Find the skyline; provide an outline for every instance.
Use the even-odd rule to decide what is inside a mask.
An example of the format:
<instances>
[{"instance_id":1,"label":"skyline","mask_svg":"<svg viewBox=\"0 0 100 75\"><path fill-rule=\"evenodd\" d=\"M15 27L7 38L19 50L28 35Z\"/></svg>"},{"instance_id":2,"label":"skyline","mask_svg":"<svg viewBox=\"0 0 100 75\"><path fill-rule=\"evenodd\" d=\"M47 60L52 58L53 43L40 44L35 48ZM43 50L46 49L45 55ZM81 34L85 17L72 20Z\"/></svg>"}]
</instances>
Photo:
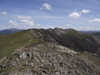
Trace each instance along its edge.
<instances>
[{"instance_id":1,"label":"skyline","mask_svg":"<svg viewBox=\"0 0 100 75\"><path fill-rule=\"evenodd\" d=\"M100 10L99 5L100 7L100 1L98 0L8 0L0 0L0 30L4 29L15 28L21 29L36 28L53 28L57 27L64 28L73 28L79 30L100 30Z\"/></svg>"}]
</instances>

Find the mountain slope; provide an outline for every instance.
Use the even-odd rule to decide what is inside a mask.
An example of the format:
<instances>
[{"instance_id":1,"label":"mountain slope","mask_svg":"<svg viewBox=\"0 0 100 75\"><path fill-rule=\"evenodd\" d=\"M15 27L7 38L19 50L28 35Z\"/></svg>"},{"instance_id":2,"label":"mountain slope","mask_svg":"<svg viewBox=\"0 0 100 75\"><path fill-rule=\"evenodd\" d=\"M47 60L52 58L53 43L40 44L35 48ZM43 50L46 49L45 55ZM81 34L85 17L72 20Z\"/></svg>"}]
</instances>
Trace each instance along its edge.
<instances>
[{"instance_id":1,"label":"mountain slope","mask_svg":"<svg viewBox=\"0 0 100 75\"><path fill-rule=\"evenodd\" d=\"M76 50L83 51L96 52L98 49L99 45L97 41L96 41L92 35L82 34L81 33L71 29L67 30L60 29L57 29L53 30L51 33L50 31L51 35L51 37L52 35L54 39L55 38L58 43L68 47Z\"/></svg>"},{"instance_id":2,"label":"mountain slope","mask_svg":"<svg viewBox=\"0 0 100 75\"><path fill-rule=\"evenodd\" d=\"M33 74L38 75L100 75L100 63L99 57L97 52L99 51L99 44L97 40L91 35L84 34L72 29L62 29L56 28L54 29L34 29L26 30L12 34L6 35L1 35L0 38L0 58L2 58L0 61L0 75L35 75Z\"/></svg>"},{"instance_id":3,"label":"mountain slope","mask_svg":"<svg viewBox=\"0 0 100 75\"><path fill-rule=\"evenodd\" d=\"M19 32L14 33L12 34L4 35L0 35L0 49L1 49L0 51L1 55L0 53L0 58L2 58L2 57L10 54L10 52L14 51L12 50L20 47L21 47L25 45L34 43L35 42L52 42L57 43L61 45L65 46L78 51L87 51L95 53L98 51L99 47L98 41L95 40L91 35L81 34L81 33L71 29L67 30L65 29L61 29L55 28L57 29L36 29L26 30Z\"/></svg>"},{"instance_id":4,"label":"mountain slope","mask_svg":"<svg viewBox=\"0 0 100 75\"><path fill-rule=\"evenodd\" d=\"M34 41L37 42L35 41L42 42L52 42L57 43L59 44L75 50L80 51L88 51L94 53L98 52L100 44L98 42L92 35L84 34L83 34L72 29L61 29L58 28L54 29L34 29L26 30L18 32L12 34L4 35L0 35L0 50L1 48L0 53L1 53L0 56L1 57L7 54L6 51L7 53L9 49L10 50L9 52L14 49L22 46L28 44L34 43Z\"/></svg>"},{"instance_id":5,"label":"mountain slope","mask_svg":"<svg viewBox=\"0 0 100 75\"><path fill-rule=\"evenodd\" d=\"M1 67L0 74L3 75L100 75L99 69L93 64L88 61L77 56L77 52L74 51L70 49L63 46L52 43L41 43L34 46L21 48L20 48L15 51L10 57L5 58L1 61L0 62L1 62L0 69Z\"/></svg>"},{"instance_id":6,"label":"mountain slope","mask_svg":"<svg viewBox=\"0 0 100 75\"><path fill-rule=\"evenodd\" d=\"M20 31L22 32L17 32L13 34L5 35L0 35L0 58L2 58L3 57L11 54L11 51L12 53L14 49L19 48L25 45L27 45L31 43L37 42L39 40L35 39L31 39L33 38L29 32L30 31Z\"/></svg>"}]
</instances>

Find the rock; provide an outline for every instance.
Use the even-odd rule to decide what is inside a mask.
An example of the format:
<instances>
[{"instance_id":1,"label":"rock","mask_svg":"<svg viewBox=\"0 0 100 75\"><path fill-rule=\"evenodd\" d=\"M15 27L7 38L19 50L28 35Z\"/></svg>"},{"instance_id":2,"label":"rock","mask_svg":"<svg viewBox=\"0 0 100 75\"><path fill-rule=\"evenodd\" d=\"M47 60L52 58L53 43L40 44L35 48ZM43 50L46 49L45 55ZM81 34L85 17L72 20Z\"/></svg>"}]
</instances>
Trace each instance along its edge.
<instances>
[{"instance_id":1,"label":"rock","mask_svg":"<svg viewBox=\"0 0 100 75\"><path fill-rule=\"evenodd\" d=\"M97 69L96 66L92 64L87 61L82 59L79 57L77 57L77 52L74 51L68 48L66 48L62 46L55 44L55 48L54 49L52 45L51 47L51 44L54 45L51 43L42 44L44 43L40 44L39 44L34 47L25 48L21 48L21 50L19 50L13 53L12 55L12 56L7 59L6 59L3 61L2 61L1 66L3 67L2 65L5 65L6 67L7 68L3 70L0 75L6 75L4 74L8 73L8 75L100 75L100 72L95 69ZM15 54L13 54L16 53L20 56L20 58L15 56L17 55ZM9 61L5 63L2 63L6 61ZM10 63L14 62L14 65ZM10 64L10 67L7 65ZM17 61L15 60L18 59Z\"/></svg>"}]
</instances>

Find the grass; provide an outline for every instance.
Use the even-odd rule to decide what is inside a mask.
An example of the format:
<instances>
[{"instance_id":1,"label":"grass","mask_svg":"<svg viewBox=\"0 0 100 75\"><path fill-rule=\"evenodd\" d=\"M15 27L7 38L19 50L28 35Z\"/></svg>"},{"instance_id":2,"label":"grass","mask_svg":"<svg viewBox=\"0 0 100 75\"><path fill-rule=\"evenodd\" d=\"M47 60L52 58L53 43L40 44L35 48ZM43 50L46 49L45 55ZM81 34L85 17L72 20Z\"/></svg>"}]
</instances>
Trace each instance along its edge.
<instances>
[{"instance_id":1,"label":"grass","mask_svg":"<svg viewBox=\"0 0 100 75\"><path fill-rule=\"evenodd\" d=\"M0 59L5 56L7 56L11 54L16 48L19 48L26 45L26 44L30 44L33 43L38 42L38 39L33 39L32 36L31 36L29 31L20 31L22 32L17 32L13 34L5 35L0 35Z\"/></svg>"},{"instance_id":2,"label":"grass","mask_svg":"<svg viewBox=\"0 0 100 75\"><path fill-rule=\"evenodd\" d=\"M84 52L82 54L81 52L78 56L82 57L80 58L84 58L84 59L93 63L97 66L100 67L100 57L92 54L88 52Z\"/></svg>"}]
</instances>

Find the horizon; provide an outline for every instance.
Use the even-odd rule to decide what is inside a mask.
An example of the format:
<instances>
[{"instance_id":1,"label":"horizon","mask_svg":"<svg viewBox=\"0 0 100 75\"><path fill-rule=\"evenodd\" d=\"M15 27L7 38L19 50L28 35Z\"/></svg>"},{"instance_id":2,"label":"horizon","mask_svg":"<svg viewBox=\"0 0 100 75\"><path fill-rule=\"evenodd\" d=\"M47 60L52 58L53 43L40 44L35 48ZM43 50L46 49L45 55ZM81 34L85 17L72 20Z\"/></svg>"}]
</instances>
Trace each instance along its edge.
<instances>
[{"instance_id":1,"label":"horizon","mask_svg":"<svg viewBox=\"0 0 100 75\"><path fill-rule=\"evenodd\" d=\"M8 28L0 30L1 31L3 31L8 30L8 31L16 29L17 30L29 30L34 29L32 30L37 29L55 29L59 27L54 27L56 28L32 28L24 29L12 28ZM70 29L75 30L81 32L100 32L100 30L79 30L71 28L59 28L61 29L65 29L69 30Z\"/></svg>"},{"instance_id":2,"label":"horizon","mask_svg":"<svg viewBox=\"0 0 100 75\"><path fill-rule=\"evenodd\" d=\"M80 31L100 31L100 13L99 9L100 11L99 5L100 7L100 1L98 0L52 0L54 1L48 0L8 0L0 0L0 30L10 29L14 28L19 29L26 29L39 28L43 28L45 29L50 28L54 28L58 27L59 28L70 29L74 29Z\"/></svg>"}]
</instances>

